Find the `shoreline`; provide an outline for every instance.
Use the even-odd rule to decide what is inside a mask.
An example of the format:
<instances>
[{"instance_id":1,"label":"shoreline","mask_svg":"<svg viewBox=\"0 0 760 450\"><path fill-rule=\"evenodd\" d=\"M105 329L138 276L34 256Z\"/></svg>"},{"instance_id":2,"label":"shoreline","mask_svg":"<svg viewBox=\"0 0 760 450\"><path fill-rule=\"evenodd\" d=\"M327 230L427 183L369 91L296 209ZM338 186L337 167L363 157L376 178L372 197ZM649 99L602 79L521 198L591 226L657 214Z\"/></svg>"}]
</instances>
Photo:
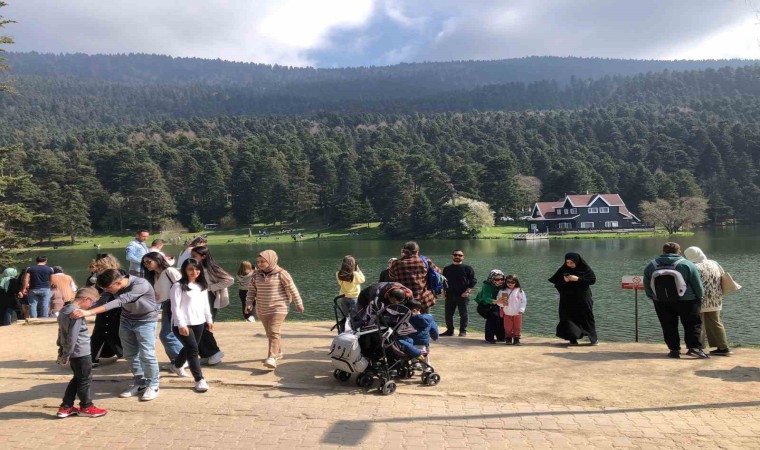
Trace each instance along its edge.
<instances>
[{"instance_id":1,"label":"shoreline","mask_svg":"<svg viewBox=\"0 0 760 450\"><path fill-rule=\"evenodd\" d=\"M297 233L303 233L303 237L293 239L288 229L284 227L263 227L239 228L224 230L207 230L196 233L191 233L184 231L167 231L151 234L149 241L158 238L164 239L167 246L181 246L186 239L206 234L210 245L229 244L260 244L298 242L313 242L363 240L369 241L380 240L397 240L402 238L390 238L385 236L379 228L379 223L356 225L349 228L328 230L320 229L308 230L304 228L292 229ZM71 245L68 236L60 236L50 244L46 242L38 245L9 250L14 253L21 254L37 251L54 252L60 250L71 250L94 249L98 250L123 249L134 235L126 234L97 234L80 238L75 245ZM694 231L684 231L669 235L666 231L644 232L610 232L549 235L548 240L596 239L625 239L648 238L668 236L692 236ZM509 225L488 227L477 238L465 240L513 240L514 236L526 233L526 227ZM279 228L266 236L258 235L259 230ZM449 240L439 238L423 239L424 240Z\"/></svg>"}]
</instances>

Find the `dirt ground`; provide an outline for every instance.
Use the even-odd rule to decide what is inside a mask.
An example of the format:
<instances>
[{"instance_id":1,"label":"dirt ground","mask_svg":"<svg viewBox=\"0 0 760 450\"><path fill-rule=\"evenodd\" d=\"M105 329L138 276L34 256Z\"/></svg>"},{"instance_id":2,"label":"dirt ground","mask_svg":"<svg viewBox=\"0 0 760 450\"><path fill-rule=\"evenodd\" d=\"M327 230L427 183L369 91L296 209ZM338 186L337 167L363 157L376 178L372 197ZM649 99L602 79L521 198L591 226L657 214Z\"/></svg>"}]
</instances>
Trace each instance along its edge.
<instances>
[{"instance_id":1,"label":"dirt ground","mask_svg":"<svg viewBox=\"0 0 760 450\"><path fill-rule=\"evenodd\" d=\"M418 379L402 381L398 392L419 395L494 398L511 402L552 405L584 405L595 408L648 408L691 405L708 407L712 404L760 405L760 350L739 348L730 356L698 360L684 356L680 359L667 358L665 344L609 343L603 342L598 346L581 345L570 347L555 339L525 336L523 346L490 345L474 334L466 338L446 337L433 344L431 362L442 377L440 385L434 387L422 386ZM266 356L266 338L259 323L224 322L216 324L214 332L225 355L222 365L204 369L207 380L229 386L244 385L293 388L304 387L334 393L362 392L352 381L341 383L332 378L332 368L327 352L333 336L328 322L286 322L283 331L285 357L275 372L266 370L261 362ZM71 372L55 365L57 325L50 321L46 323L0 327L0 375L4 378L67 380ZM105 363L94 371L96 380L126 381L130 379L126 361ZM162 372L162 386L189 383ZM166 356L157 341L160 362L166 362Z\"/></svg>"}]
</instances>

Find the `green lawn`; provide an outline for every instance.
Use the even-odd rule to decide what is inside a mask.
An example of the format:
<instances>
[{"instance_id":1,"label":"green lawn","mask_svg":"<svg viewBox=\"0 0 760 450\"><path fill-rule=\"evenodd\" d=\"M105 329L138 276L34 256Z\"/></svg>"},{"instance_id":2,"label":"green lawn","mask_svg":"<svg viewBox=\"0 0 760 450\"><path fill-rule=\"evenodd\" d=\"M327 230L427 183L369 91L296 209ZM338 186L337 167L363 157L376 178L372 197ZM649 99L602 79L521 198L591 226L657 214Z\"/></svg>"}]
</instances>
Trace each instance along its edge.
<instances>
[{"instance_id":1,"label":"green lawn","mask_svg":"<svg viewBox=\"0 0 760 450\"><path fill-rule=\"evenodd\" d=\"M262 243L292 241L290 225L280 225L276 226L260 224L250 228L245 227L223 230L209 230L198 233L181 232L167 232L155 233L150 236L149 242L159 237L170 243L173 238L179 244L200 234L206 234L210 244L239 243L258 242ZM380 222L358 224L347 228L337 228L322 226L318 224L291 228L297 233L301 233L305 236L297 239L301 241L322 240L334 241L343 240L373 240L386 238L379 228ZM103 250L118 248L123 249L134 235L126 233L124 235L116 234L96 234L92 236L79 238L76 245L71 246L69 237L61 236L56 237L51 245L46 242L20 251L22 252L31 251L52 250L56 248L77 249L86 249L99 248ZM667 236L666 231L646 232L553 235L549 239L584 239L656 237ZM526 233L526 227L522 225L504 225L484 228L478 239L511 239L517 234ZM693 232L678 232L675 236L691 236ZM268 230L268 237L259 234L259 230Z\"/></svg>"}]
</instances>

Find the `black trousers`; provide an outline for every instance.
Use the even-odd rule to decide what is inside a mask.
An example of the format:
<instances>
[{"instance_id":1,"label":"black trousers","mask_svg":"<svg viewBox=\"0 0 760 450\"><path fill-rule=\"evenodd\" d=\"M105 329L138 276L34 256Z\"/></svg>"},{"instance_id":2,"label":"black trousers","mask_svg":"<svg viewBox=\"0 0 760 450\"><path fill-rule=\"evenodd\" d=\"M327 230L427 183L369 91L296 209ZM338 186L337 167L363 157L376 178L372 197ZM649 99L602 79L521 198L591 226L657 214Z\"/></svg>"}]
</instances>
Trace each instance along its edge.
<instances>
[{"instance_id":1,"label":"black trousers","mask_svg":"<svg viewBox=\"0 0 760 450\"><path fill-rule=\"evenodd\" d=\"M94 328L91 337L91 357L94 362L101 357L105 358L115 356L123 356L123 350L119 334L121 314L121 307L116 309L96 315Z\"/></svg>"},{"instance_id":2,"label":"black trousers","mask_svg":"<svg viewBox=\"0 0 760 450\"><path fill-rule=\"evenodd\" d=\"M200 364L199 355L199 345L203 335L209 330L205 330L206 324L188 326L189 334L188 336L181 335L178 327L173 327L173 332L183 344L183 348L174 362L174 367L182 367L186 361L187 361L192 374L196 382L202 380L203 376Z\"/></svg>"},{"instance_id":3,"label":"black trousers","mask_svg":"<svg viewBox=\"0 0 760 450\"><path fill-rule=\"evenodd\" d=\"M221 351L213 334L211 331L206 330L202 334L200 341L198 345L200 357L203 358L208 358ZM218 309L214 308L215 295L209 291L209 300L212 313L212 318L215 320Z\"/></svg>"},{"instance_id":4,"label":"black trousers","mask_svg":"<svg viewBox=\"0 0 760 450\"><path fill-rule=\"evenodd\" d=\"M461 293L458 293L447 291L445 301L445 319L447 331L454 331L454 313L458 308L460 318L459 331L462 332L466 331L469 323L469 313L468 311L469 297L461 297Z\"/></svg>"},{"instance_id":5,"label":"black trousers","mask_svg":"<svg viewBox=\"0 0 760 450\"><path fill-rule=\"evenodd\" d=\"M246 302L248 290L239 290L238 292L242 307L242 311L244 319L248 319L251 315L254 315L255 307L255 300L252 305L254 309L252 310L251 314L249 314L245 312L246 306Z\"/></svg>"},{"instance_id":6,"label":"black trousers","mask_svg":"<svg viewBox=\"0 0 760 450\"><path fill-rule=\"evenodd\" d=\"M701 303L698 299L694 301L679 301L663 302L653 301L655 310L661 325L665 342L671 351L676 351L680 350L680 339L678 327L679 318L684 329L684 338L687 348L703 348L700 343L701 327L702 323L700 314L701 310Z\"/></svg>"},{"instance_id":7,"label":"black trousers","mask_svg":"<svg viewBox=\"0 0 760 450\"><path fill-rule=\"evenodd\" d=\"M486 313L486 341L492 342L495 340L501 342L506 338L506 334L504 331L504 321L499 314L499 306L495 305L489 305L491 310Z\"/></svg>"},{"instance_id":8,"label":"black trousers","mask_svg":"<svg viewBox=\"0 0 760 450\"><path fill-rule=\"evenodd\" d=\"M77 395L80 401L80 408L86 408L93 405L91 392L92 374L92 360L89 354L88 356L69 358L70 366L74 374L67 387L61 405L63 407L73 407Z\"/></svg>"}]
</instances>

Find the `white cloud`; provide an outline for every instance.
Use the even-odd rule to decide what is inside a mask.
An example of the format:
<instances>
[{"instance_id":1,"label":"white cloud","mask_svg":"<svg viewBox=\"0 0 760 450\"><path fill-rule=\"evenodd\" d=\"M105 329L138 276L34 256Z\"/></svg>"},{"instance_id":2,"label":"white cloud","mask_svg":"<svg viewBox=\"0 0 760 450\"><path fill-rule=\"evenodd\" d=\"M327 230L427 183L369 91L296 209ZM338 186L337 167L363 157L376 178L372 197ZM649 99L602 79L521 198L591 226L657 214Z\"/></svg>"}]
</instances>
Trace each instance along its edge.
<instances>
[{"instance_id":1,"label":"white cloud","mask_svg":"<svg viewBox=\"0 0 760 450\"><path fill-rule=\"evenodd\" d=\"M760 25L756 19L752 18L734 25L726 27L705 37L697 37L693 41L681 44L674 48L663 49L656 57L664 59L727 59L731 58L754 59L760 59Z\"/></svg>"},{"instance_id":2,"label":"white cloud","mask_svg":"<svg viewBox=\"0 0 760 450\"><path fill-rule=\"evenodd\" d=\"M154 53L302 66L310 64L309 51L329 46L329 34L335 30L362 26L371 18L374 8L374 0L261 0L254 2L242 0L108 0L76 0L65 2L54 0L13 0L3 14L18 21L7 33L15 35L16 43L12 50L32 50L54 52L117 53L135 52Z\"/></svg>"}]
</instances>

